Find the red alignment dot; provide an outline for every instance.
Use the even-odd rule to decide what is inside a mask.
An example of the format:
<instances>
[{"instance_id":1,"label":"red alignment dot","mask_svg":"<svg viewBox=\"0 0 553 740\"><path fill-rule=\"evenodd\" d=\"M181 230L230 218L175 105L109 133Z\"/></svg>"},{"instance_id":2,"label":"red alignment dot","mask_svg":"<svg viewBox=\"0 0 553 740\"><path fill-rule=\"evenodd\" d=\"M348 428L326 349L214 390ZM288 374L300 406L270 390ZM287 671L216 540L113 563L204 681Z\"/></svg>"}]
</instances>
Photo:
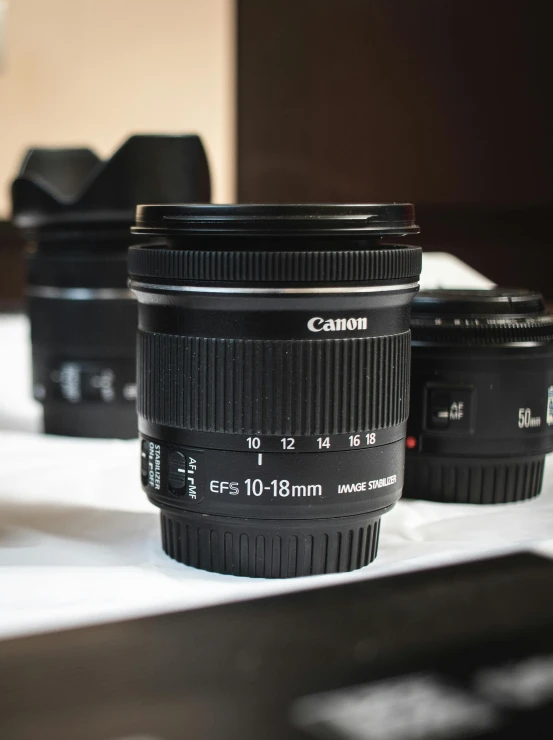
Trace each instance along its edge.
<instances>
[{"instance_id":1,"label":"red alignment dot","mask_svg":"<svg viewBox=\"0 0 553 740\"><path fill-rule=\"evenodd\" d=\"M407 449L412 449L416 448L417 444L417 441L415 437L411 436L410 436L406 438L406 445Z\"/></svg>"}]
</instances>

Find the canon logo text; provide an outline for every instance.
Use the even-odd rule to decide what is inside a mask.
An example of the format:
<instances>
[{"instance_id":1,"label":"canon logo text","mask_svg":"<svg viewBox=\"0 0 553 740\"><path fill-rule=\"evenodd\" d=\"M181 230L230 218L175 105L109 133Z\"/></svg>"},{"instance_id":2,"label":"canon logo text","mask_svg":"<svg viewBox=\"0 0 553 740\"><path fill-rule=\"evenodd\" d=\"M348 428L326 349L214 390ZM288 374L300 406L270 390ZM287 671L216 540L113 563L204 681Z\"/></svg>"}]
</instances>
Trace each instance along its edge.
<instances>
[{"instance_id":1,"label":"canon logo text","mask_svg":"<svg viewBox=\"0 0 553 740\"><path fill-rule=\"evenodd\" d=\"M310 331L315 332L357 331L366 330L368 326L367 317L355 318L327 319L320 317L313 317L307 322L307 326Z\"/></svg>"}]
</instances>

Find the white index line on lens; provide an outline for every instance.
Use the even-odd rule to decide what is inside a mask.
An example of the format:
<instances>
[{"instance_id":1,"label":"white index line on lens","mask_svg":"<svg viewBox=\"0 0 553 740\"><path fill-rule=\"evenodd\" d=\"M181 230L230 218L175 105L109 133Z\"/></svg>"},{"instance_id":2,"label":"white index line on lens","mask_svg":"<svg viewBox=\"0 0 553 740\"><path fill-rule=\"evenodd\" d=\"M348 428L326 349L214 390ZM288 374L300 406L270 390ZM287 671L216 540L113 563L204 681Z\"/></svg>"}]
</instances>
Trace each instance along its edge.
<instances>
[{"instance_id":1,"label":"white index line on lens","mask_svg":"<svg viewBox=\"0 0 553 740\"><path fill-rule=\"evenodd\" d=\"M131 281L131 290L135 293L158 291L168 292L209 293L232 294L261 294L278 295L311 294L341 294L364 293L375 293L410 290L419 286L418 282L378 286L355 286L299 288L264 288L214 287L166 285L142 283Z\"/></svg>"},{"instance_id":2,"label":"white index line on lens","mask_svg":"<svg viewBox=\"0 0 553 740\"><path fill-rule=\"evenodd\" d=\"M136 300L133 294L130 290L123 288L63 288L51 286L29 286L26 291L28 296L33 297L54 299L77 300Z\"/></svg>"}]
</instances>

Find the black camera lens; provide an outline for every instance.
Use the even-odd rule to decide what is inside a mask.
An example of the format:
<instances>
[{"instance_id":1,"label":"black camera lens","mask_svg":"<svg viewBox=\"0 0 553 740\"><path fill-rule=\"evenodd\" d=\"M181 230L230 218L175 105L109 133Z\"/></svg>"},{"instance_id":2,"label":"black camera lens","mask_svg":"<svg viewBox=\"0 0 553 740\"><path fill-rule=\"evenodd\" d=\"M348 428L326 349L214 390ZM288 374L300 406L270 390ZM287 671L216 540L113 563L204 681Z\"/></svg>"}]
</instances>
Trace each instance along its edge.
<instances>
[{"instance_id":1,"label":"black camera lens","mask_svg":"<svg viewBox=\"0 0 553 740\"><path fill-rule=\"evenodd\" d=\"M138 209L136 233L165 238L165 246L136 246L129 253L130 284L139 302L138 407L142 449L142 483L151 501L160 507L164 550L178 561L207 570L253 577L286 577L351 570L368 564L376 555L381 515L392 507L401 495L408 405L410 341L409 304L418 286L422 251L417 247L384 245L381 238L416 232L412 205L183 206L143 206Z\"/></svg>"},{"instance_id":2,"label":"black camera lens","mask_svg":"<svg viewBox=\"0 0 553 740\"><path fill-rule=\"evenodd\" d=\"M406 466L404 494L410 497L450 503L492 504L519 501L536 496L541 491L545 454L553 450L553 316L547 312L541 295L530 291L498 288L491 290L445 290L423 291L413 300L411 321L412 341L411 408L408 426Z\"/></svg>"},{"instance_id":3,"label":"black camera lens","mask_svg":"<svg viewBox=\"0 0 553 740\"><path fill-rule=\"evenodd\" d=\"M89 149L33 149L28 152L12 189L14 223L26 233L28 241L28 308L31 327L34 395L44 408L44 430L48 433L80 436L129 438L137 436L136 400L136 300L127 286L127 251L137 203L152 199L166 202L174 200L209 201L209 173L202 143L197 136L136 136L131 138L107 161L102 161Z\"/></svg>"}]
</instances>

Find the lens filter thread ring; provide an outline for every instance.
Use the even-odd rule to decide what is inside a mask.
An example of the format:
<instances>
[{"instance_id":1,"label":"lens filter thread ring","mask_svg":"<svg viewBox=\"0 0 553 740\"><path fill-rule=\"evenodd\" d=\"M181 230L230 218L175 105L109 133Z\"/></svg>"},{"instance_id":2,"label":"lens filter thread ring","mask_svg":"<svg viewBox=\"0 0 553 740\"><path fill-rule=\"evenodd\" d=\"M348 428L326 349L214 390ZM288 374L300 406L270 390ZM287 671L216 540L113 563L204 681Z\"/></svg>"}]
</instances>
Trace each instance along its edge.
<instances>
[{"instance_id":1,"label":"lens filter thread ring","mask_svg":"<svg viewBox=\"0 0 553 740\"><path fill-rule=\"evenodd\" d=\"M418 233L413 205L408 203L389 203L385 204L269 204L207 205L197 204L139 205L136 212L136 226L132 229L133 233L167 237L176 235L226 238L235 236L272 238L311 237L317 235L352 238L377 238L387 235L403 236L412 233Z\"/></svg>"}]
</instances>

